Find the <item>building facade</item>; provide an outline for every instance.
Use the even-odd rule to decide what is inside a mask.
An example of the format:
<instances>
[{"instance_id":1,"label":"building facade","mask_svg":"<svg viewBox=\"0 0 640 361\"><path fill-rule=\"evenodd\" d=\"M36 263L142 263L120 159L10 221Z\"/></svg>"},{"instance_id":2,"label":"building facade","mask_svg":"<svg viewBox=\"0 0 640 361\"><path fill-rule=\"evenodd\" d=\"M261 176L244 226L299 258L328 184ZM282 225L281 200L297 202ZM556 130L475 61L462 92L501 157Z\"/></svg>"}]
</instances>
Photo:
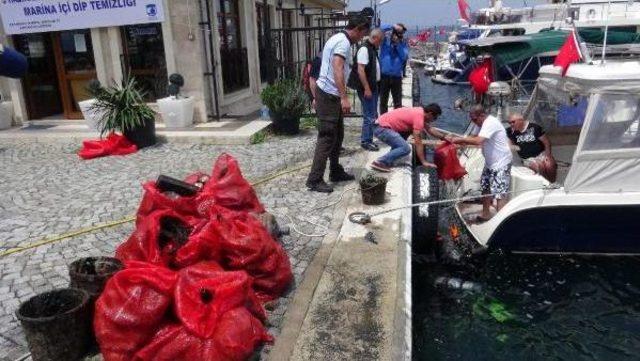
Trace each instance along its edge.
<instances>
[{"instance_id":1,"label":"building facade","mask_svg":"<svg viewBox=\"0 0 640 361\"><path fill-rule=\"evenodd\" d=\"M154 8L146 11L160 20L128 23L124 18L118 26L82 27L48 32L28 31L7 35L0 26L0 43L13 47L27 56L29 61L29 72L22 80L0 78L0 93L5 101L10 100L13 105L15 125L28 120L51 119L82 119L78 102L89 97L86 88L91 80L97 79L103 84L119 82L128 75L134 76L146 94L146 100L153 105L157 99L167 96L168 75L179 72L185 79L183 95L194 96L196 105L195 122L204 122L224 115L237 116L246 115L260 108L260 91L273 74L268 61L273 58L273 34L278 33L280 56L294 63L311 58L319 45L310 46L314 42L320 42L307 31L277 33L277 29L299 29L328 26L333 15L344 12L345 0L157 0L159 15ZM0 4L3 21L8 22L9 16ZM101 1L76 1L94 6ZM119 0L124 5L135 0ZM87 24L101 23L101 18L96 20ZM48 10L30 9L37 12Z\"/></svg>"}]
</instances>

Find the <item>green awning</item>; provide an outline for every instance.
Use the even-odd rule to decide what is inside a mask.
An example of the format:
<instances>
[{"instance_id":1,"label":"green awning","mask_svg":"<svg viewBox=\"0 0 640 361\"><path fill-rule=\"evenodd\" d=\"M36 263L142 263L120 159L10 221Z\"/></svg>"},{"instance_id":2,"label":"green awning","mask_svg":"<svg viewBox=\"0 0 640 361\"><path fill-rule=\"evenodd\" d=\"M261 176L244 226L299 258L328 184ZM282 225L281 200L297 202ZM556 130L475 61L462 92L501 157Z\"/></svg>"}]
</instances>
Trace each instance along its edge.
<instances>
[{"instance_id":1,"label":"green awning","mask_svg":"<svg viewBox=\"0 0 640 361\"><path fill-rule=\"evenodd\" d=\"M522 61L536 56L541 54L558 51L562 46L570 33L566 31L546 31L539 33L517 37L504 37L496 38L492 43L487 41L474 43L473 41L461 42L468 47L468 51L475 56L489 53L497 63L499 65L506 65Z\"/></svg>"},{"instance_id":2,"label":"green awning","mask_svg":"<svg viewBox=\"0 0 640 361\"><path fill-rule=\"evenodd\" d=\"M640 43L640 34L635 32L623 31L609 29L607 36L607 45L636 44ZM588 29L580 29L579 34L582 40L587 43L596 44L602 44L604 39L604 30L596 28L592 28Z\"/></svg>"}]
</instances>

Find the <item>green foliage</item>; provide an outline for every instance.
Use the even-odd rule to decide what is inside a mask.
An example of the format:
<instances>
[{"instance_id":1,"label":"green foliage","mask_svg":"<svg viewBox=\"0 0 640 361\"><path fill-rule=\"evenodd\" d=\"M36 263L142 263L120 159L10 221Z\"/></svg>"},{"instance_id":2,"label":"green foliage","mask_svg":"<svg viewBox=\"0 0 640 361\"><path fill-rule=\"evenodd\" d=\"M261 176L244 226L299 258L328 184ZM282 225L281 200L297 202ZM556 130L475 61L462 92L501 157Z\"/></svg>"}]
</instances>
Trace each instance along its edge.
<instances>
[{"instance_id":1,"label":"green foliage","mask_svg":"<svg viewBox=\"0 0 640 361\"><path fill-rule=\"evenodd\" d=\"M261 99L264 105L268 107L272 116L290 119L299 119L304 113L307 107L308 97L299 81L295 79L287 79L283 80L279 80L273 84L267 86L261 93Z\"/></svg>"},{"instance_id":2,"label":"green foliage","mask_svg":"<svg viewBox=\"0 0 640 361\"><path fill-rule=\"evenodd\" d=\"M266 140L267 136L267 132L263 130L260 131L252 135L250 139L250 143L253 144L260 144L264 142Z\"/></svg>"},{"instance_id":3,"label":"green foliage","mask_svg":"<svg viewBox=\"0 0 640 361\"><path fill-rule=\"evenodd\" d=\"M301 128L304 129L313 129L317 128L318 123L318 119L315 117L306 117L301 120Z\"/></svg>"},{"instance_id":4,"label":"green foliage","mask_svg":"<svg viewBox=\"0 0 640 361\"><path fill-rule=\"evenodd\" d=\"M102 114L101 118L98 123L98 127L102 135L115 131L124 132L144 125L145 122L155 117L155 113L143 100L145 94L137 90L136 86L136 82L133 77L128 80L123 80L121 85L114 84L114 85L97 90L95 95L96 103L90 108L97 114Z\"/></svg>"}]
</instances>

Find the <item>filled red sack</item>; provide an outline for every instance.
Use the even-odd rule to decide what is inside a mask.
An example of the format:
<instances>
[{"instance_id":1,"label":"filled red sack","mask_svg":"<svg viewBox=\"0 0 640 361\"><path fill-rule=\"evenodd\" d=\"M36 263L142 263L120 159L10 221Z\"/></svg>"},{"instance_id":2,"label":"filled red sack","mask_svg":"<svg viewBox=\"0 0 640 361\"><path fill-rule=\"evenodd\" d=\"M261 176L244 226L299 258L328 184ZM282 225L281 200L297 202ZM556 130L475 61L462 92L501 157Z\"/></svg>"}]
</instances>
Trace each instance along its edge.
<instances>
[{"instance_id":1,"label":"filled red sack","mask_svg":"<svg viewBox=\"0 0 640 361\"><path fill-rule=\"evenodd\" d=\"M137 146L130 142L127 138L122 135L111 133L104 139L83 141L82 148L78 152L78 156L85 160L112 155L125 155L137 152Z\"/></svg>"},{"instance_id":2,"label":"filled red sack","mask_svg":"<svg viewBox=\"0 0 640 361\"><path fill-rule=\"evenodd\" d=\"M207 209L215 204L233 210L260 213L264 213L265 209L258 199L254 189L251 185L243 176L238 163L232 156L224 153L217 159L210 179L204 186L198 197L198 209L202 215L207 213Z\"/></svg>"},{"instance_id":3,"label":"filled red sack","mask_svg":"<svg viewBox=\"0 0 640 361\"><path fill-rule=\"evenodd\" d=\"M180 252L191 252L190 248L183 250L184 245L188 242L188 238L191 233L190 220L170 209L162 209L150 213L145 217L140 218L137 223L136 228L132 235L116 249L116 258L124 262L131 261L139 261L167 267L171 267L175 266L175 259L179 257L186 257Z\"/></svg>"},{"instance_id":4,"label":"filled red sack","mask_svg":"<svg viewBox=\"0 0 640 361\"><path fill-rule=\"evenodd\" d=\"M188 196L180 196L172 197L160 191L155 182L151 181L146 183L143 185L144 193L137 212L137 222L138 222L154 211L166 209L172 210L184 217L197 218L201 218L197 211L196 196L186 197Z\"/></svg>"},{"instance_id":5,"label":"filled red sack","mask_svg":"<svg viewBox=\"0 0 640 361\"><path fill-rule=\"evenodd\" d=\"M245 270L254 280L253 286L259 299L263 302L271 301L280 297L287 290L293 279L290 262L287 253L278 242L274 240L260 221L245 212L234 212L217 207L217 215L212 213L210 221L219 233L221 246L220 247L222 256L221 265L228 270Z\"/></svg>"},{"instance_id":6,"label":"filled red sack","mask_svg":"<svg viewBox=\"0 0 640 361\"><path fill-rule=\"evenodd\" d=\"M166 314L172 302L175 285L177 281L177 273L162 267L136 262L128 262L125 269L115 274L107 283L104 290L96 302L94 321L94 327L96 338L105 361L127 361L132 359L135 352L148 343L153 335L163 326Z\"/></svg>"},{"instance_id":7,"label":"filled red sack","mask_svg":"<svg viewBox=\"0 0 640 361\"><path fill-rule=\"evenodd\" d=\"M226 272L214 262L203 262L180 270L174 293L175 313L178 323L167 325L154 336L152 341L135 354L135 360L174 361L208 360L215 361L247 360L262 343L272 341L272 337L266 332L261 320L266 319L266 314L256 298L251 286L251 278L243 271Z\"/></svg>"},{"instance_id":8,"label":"filled red sack","mask_svg":"<svg viewBox=\"0 0 640 361\"><path fill-rule=\"evenodd\" d=\"M435 149L434 161L438 168L437 169L439 179L444 180L458 180L467 174L466 170L460 163L457 154L457 148L453 143L445 142Z\"/></svg>"}]
</instances>

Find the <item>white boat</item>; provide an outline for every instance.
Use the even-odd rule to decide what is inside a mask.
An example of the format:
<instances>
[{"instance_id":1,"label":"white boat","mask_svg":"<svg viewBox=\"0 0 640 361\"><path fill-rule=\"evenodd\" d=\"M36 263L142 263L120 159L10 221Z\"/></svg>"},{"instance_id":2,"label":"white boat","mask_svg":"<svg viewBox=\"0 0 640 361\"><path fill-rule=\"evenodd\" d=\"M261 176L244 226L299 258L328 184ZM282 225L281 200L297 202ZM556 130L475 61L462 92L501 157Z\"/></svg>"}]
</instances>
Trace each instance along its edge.
<instances>
[{"instance_id":1,"label":"white boat","mask_svg":"<svg viewBox=\"0 0 640 361\"><path fill-rule=\"evenodd\" d=\"M640 252L640 61L613 61L609 60L603 64L573 64L563 78L559 67L545 66L541 68L537 88L531 98L526 116L528 120L540 124L545 128L553 146L553 152L560 165L557 183L551 184L541 176L522 166L514 164L512 169L510 202L487 222L478 223L473 220L480 214L482 206L477 202L461 202L455 205L455 216L442 225L441 229L456 228L479 249L499 249L522 253L636 254ZM460 160L469 173L453 189L448 196L463 197L479 193L479 181L484 163L480 148L464 150Z\"/></svg>"}]
</instances>

